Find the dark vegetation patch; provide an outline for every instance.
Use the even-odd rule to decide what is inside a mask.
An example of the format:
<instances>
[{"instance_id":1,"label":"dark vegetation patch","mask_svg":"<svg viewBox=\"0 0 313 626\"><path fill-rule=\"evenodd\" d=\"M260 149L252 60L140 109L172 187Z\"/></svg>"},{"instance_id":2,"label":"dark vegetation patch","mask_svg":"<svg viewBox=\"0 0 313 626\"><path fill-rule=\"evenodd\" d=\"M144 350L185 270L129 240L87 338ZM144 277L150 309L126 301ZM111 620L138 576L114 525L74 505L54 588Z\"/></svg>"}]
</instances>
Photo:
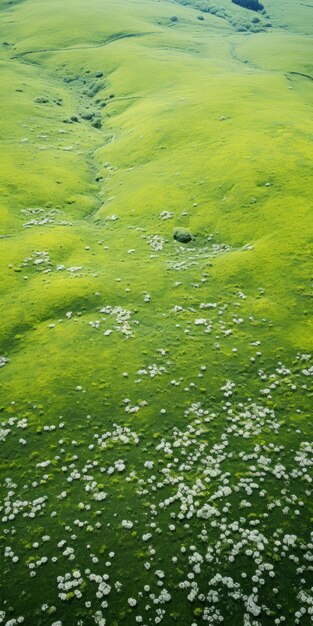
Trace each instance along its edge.
<instances>
[{"instance_id":1,"label":"dark vegetation patch","mask_svg":"<svg viewBox=\"0 0 313 626\"><path fill-rule=\"evenodd\" d=\"M46 96L39 96L35 98L34 102L38 104L47 104L49 102L49 98Z\"/></svg>"},{"instance_id":2,"label":"dark vegetation patch","mask_svg":"<svg viewBox=\"0 0 313 626\"><path fill-rule=\"evenodd\" d=\"M14 6L19 4L24 0L2 0L0 4L0 10L2 9L6 9Z\"/></svg>"},{"instance_id":3,"label":"dark vegetation patch","mask_svg":"<svg viewBox=\"0 0 313 626\"><path fill-rule=\"evenodd\" d=\"M247 9L258 12L264 10L264 6L257 0L232 0L233 3Z\"/></svg>"},{"instance_id":4,"label":"dark vegetation patch","mask_svg":"<svg viewBox=\"0 0 313 626\"><path fill-rule=\"evenodd\" d=\"M226 21L238 32L261 32L271 26L266 15L263 5L257 0L232 0L233 3L249 10L256 11L263 15L263 19L255 20L255 17L250 18L249 14L243 14L242 16L234 15L227 9L221 5L217 6L209 0L177 0L175 1L184 6L189 6L203 13L208 13ZM203 16L200 15L196 18L202 20Z\"/></svg>"}]
</instances>

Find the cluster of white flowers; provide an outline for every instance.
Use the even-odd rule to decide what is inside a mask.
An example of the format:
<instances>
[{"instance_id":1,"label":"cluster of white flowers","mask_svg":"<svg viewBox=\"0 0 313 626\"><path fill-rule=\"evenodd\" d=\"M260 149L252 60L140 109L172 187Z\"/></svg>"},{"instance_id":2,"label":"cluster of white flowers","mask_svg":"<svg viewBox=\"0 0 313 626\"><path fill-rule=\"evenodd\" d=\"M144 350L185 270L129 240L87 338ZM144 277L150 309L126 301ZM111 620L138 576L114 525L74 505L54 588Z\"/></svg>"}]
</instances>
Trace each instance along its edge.
<instances>
[{"instance_id":1,"label":"cluster of white flowers","mask_svg":"<svg viewBox=\"0 0 313 626\"><path fill-rule=\"evenodd\" d=\"M40 226L49 224L53 224L55 223L53 218L45 215L46 216L43 216L39 219L33 218L24 224L22 225L26 228L29 228L35 226Z\"/></svg>"},{"instance_id":2,"label":"cluster of white flowers","mask_svg":"<svg viewBox=\"0 0 313 626\"><path fill-rule=\"evenodd\" d=\"M313 562L313 534L308 538L302 522L306 502L312 495L313 448L309 441L303 441L300 426L293 427L294 449L289 450L283 435L288 432L269 403L267 394L262 394L264 379L276 401L295 379L302 395L306 391L301 385L307 377L300 360L295 373L280 361L273 372L263 369L257 371L255 398L240 397L241 388L230 380L219 382L221 393L212 411L203 395L203 402L191 401L182 411L180 421L160 433L151 431L148 441L144 425L142 438L129 426L148 401L121 397L118 412L125 407L127 426L115 422L105 431L91 415L86 416L86 437L64 431L64 439L57 439L65 421L41 425L43 438L58 443L35 454L31 460L34 475L28 481L5 478L1 511L7 545L3 548L7 568L25 567L30 579L38 580L40 568L53 569L57 562L58 573L67 572L57 577L57 593L61 602L73 602L73 611L83 604L94 623L102 626L109 620L106 610L116 602L117 593L124 607L138 624L167 622L173 590L178 598L190 602L194 617L210 624L221 624L227 617L225 607L236 607L244 626L257 626L273 616L275 626L284 622L281 594L281 578L287 570L298 579L297 591L290 589L294 602L294 623L301 626L301 619L313 616L313 603L308 584ZM125 546L132 546L132 540L142 559L141 582L121 578L120 559ZM27 430L28 440L35 435L33 419L23 414L6 418L1 425L3 437L17 441L21 431ZM153 363L138 371L139 375L153 378L167 372L163 365ZM199 357L191 375L208 377L210 371L209 360ZM47 484L58 470L58 495L49 498ZM207 302L202 308L210 309L222 319L226 309ZM172 394L182 391L184 378L172 378ZM45 619L55 611L46 597L41 607ZM55 517L62 534L55 534L49 522ZM0 616L5 623L22 623L2 612ZM21 535L20 527L24 517L29 539ZM83 567L80 558L81 537L85 537ZM125 541L112 550L118 532ZM123 504L124 492L128 489L132 499ZM26 540L30 551L26 560L23 551ZM75 514L64 523L72 504ZM194 306L183 312L195 316ZM157 355L166 356L166 349L159 348ZM188 389L197 389L188 379ZM260 343L254 341L249 344L256 348ZM120 498L116 499L115 484ZM38 490L33 499L32 489ZM134 454L138 461L134 468Z\"/></svg>"},{"instance_id":3,"label":"cluster of white flowers","mask_svg":"<svg viewBox=\"0 0 313 626\"><path fill-rule=\"evenodd\" d=\"M52 264L48 251L41 251L35 250L32 255L24 259L20 266L22 268L31 266L35 267L39 271L45 273L51 272Z\"/></svg>"},{"instance_id":4,"label":"cluster of white flowers","mask_svg":"<svg viewBox=\"0 0 313 626\"><path fill-rule=\"evenodd\" d=\"M121 524L123 528L130 529L133 527L133 522L129 520L124 520L126 519L122 520Z\"/></svg>"},{"instance_id":5,"label":"cluster of white flowers","mask_svg":"<svg viewBox=\"0 0 313 626\"><path fill-rule=\"evenodd\" d=\"M167 220L172 218L173 217L173 213L163 210L160 214L160 218L163 220Z\"/></svg>"},{"instance_id":6,"label":"cluster of white flowers","mask_svg":"<svg viewBox=\"0 0 313 626\"><path fill-rule=\"evenodd\" d=\"M117 215L113 214L112 215L105 217L106 221L113 222L118 220L120 218Z\"/></svg>"},{"instance_id":7,"label":"cluster of white flowers","mask_svg":"<svg viewBox=\"0 0 313 626\"><path fill-rule=\"evenodd\" d=\"M131 315L131 311L124 309L118 305L113 307L109 305L100 309L100 313L110 316L114 317L116 322L115 329L116 331L120 332L127 337L132 337L133 333L130 322ZM94 328L99 328L100 322L98 321L92 324ZM109 334L107 330L104 334Z\"/></svg>"},{"instance_id":8,"label":"cluster of white flowers","mask_svg":"<svg viewBox=\"0 0 313 626\"><path fill-rule=\"evenodd\" d=\"M153 363L152 365L148 365L147 368L138 370L138 375L143 376L149 375L151 377L149 378L154 378L163 374L166 373L166 369L164 366Z\"/></svg>"},{"instance_id":9,"label":"cluster of white flowers","mask_svg":"<svg viewBox=\"0 0 313 626\"><path fill-rule=\"evenodd\" d=\"M130 444L139 444L139 437L136 432L132 430L125 426L123 427L118 425L114 423L113 426L114 430L106 432L100 435L95 433L94 437L97 441L98 445L102 448L110 447L115 444L121 443L125 445Z\"/></svg>"},{"instance_id":10,"label":"cluster of white flowers","mask_svg":"<svg viewBox=\"0 0 313 626\"><path fill-rule=\"evenodd\" d=\"M156 252L162 251L162 250L164 246L164 238L159 235L152 235L150 236L146 236L147 243L148 243L153 251Z\"/></svg>"}]
</instances>

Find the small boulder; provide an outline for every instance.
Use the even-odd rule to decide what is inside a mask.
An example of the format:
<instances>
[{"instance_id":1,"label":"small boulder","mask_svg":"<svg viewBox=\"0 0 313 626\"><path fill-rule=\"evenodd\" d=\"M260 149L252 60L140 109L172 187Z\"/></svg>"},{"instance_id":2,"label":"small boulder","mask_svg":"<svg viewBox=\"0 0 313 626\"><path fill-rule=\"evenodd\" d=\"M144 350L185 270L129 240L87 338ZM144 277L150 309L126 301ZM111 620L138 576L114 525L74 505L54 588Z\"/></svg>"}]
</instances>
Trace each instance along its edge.
<instances>
[{"instance_id":1,"label":"small boulder","mask_svg":"<svg viewBox=\"0 0 313 626\"><path fill-rule=\"evenodd\" d=\"M191 232L187 229L179 227L178 227L174 229L173 234L173 238L181 243L187 243L193 240L193 236Z\"/></svg>"}]
</instances>

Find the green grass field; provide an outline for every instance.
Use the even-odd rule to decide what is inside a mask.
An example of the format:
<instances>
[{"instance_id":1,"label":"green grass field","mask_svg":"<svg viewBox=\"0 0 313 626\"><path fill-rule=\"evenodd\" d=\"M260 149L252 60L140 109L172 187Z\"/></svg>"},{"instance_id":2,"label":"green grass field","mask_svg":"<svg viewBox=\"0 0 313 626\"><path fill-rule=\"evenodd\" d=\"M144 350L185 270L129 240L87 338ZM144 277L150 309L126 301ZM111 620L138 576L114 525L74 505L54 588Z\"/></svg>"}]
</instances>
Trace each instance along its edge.
<instances>
[{"instance_id":1,"label":"green grass field","mask_svg":"<svg viewBox=\"0 0 313 626\"><path fill-rule=\"evenodd\" d=\"M204 624L231 626L308 626L313 620L312 445L312 260L312 167L313 9L309 2L266 0L263 14L220 0L79 0L2 0L0 4L0 139L1 145L0 204L1 314L0 337L1 474L0 533L0 624L7 626L151 626L197 626ZM192 233L186 244L173 238L175 228Z\"/></svg>"}]
</instances>

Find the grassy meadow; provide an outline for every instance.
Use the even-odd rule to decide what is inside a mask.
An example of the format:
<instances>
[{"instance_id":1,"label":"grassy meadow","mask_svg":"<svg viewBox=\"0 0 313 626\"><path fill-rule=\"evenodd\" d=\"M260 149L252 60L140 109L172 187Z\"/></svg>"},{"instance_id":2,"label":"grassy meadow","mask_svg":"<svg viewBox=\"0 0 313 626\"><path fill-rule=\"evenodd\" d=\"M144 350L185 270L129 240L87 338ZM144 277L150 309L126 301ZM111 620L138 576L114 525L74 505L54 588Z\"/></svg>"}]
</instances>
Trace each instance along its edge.
<instances>
[{"instance_id":1,"label":"grassy meadow","mask_svg":"<svg viewBox=\"0 0 313 626\"><path fill-rule=\"evenodd\" d=\"M223 625L228 626L308 626L313 620L312 391L312 187L313 9L309 2L267 0L262 14L223 0L88 0L2 0L0 4L0 126L1 160L0 232L1 312L0 339L1 474L0 479L0 624L34 626L173 626ZM175 231L188 237L186 243L172 236Z\"/></svg>"}]
</instances>

